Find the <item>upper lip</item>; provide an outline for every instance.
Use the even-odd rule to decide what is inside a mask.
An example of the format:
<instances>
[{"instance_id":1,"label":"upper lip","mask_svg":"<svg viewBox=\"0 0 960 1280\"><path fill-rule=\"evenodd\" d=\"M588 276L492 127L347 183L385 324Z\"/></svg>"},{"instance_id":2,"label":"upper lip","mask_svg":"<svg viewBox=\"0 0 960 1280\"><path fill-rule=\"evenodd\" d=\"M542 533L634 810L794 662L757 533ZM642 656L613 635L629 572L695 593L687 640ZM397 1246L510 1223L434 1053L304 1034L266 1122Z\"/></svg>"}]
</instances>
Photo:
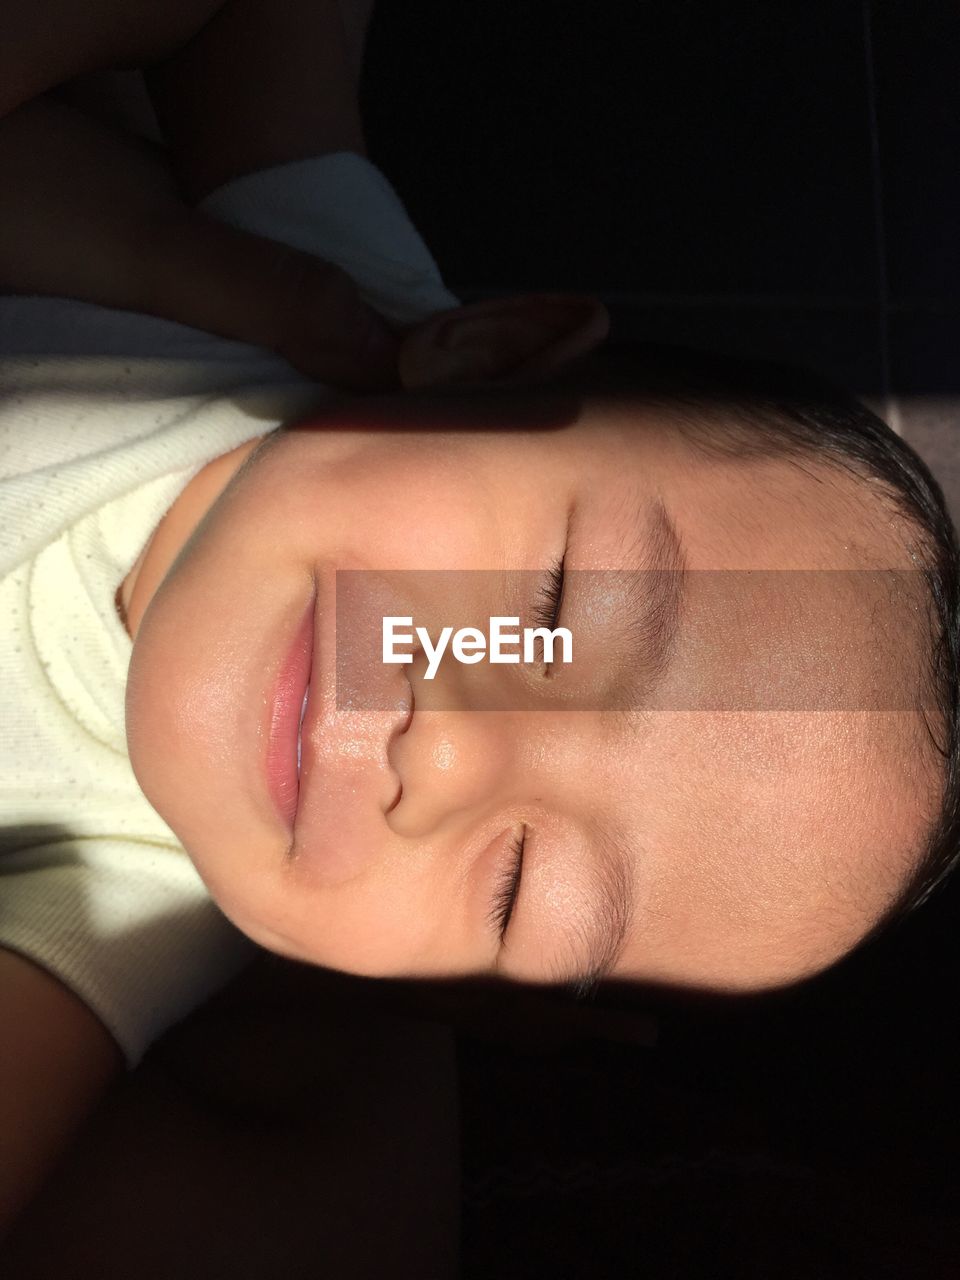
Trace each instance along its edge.
<instances>
[{"instance_id":1,"label":"upper lip","mask_svg":"<svg viewBox=\"0 0 960 1280\"><path fill-rule=\"evenodd\" d=\"M300 718L298 728L298 739L297 743L298 751L298 761L297 766L299 779L301 768L302 742L302 725L309 699L310 679L308 679L301 706Z\"/></svg>"},{"instance_id":2,"label":"upper lip","mask_svg":"<svg viewBox=\"0 0 960 1280\"><path fill-rule=\"evenodd\" d=\"M266 766L275 798L279 797L289 824L294 825L299 804L299 784L297 762L297 744L299 724L291 724L291 719L302 706L304 695L313 677L313 663L316 650L317 606L315 580L313 594L299 620L289 653L275 679L272 696L267 707L266 746ZM285 706L281 711L280 698Z\"/></svg>"},{"instance_id":3,"label":"upper lip","mask_svg":"<svg viewBox=\"0 0 960 1280\"><path fill-rule=\"evenodd\" d=\"M298 728L298 745L299 749L298 770L298 798L297 811L294 818L294 832L299 818L304 786L309 772L309 754L303 749L308 735L309 725L315 719L317 711L315 704L320 698L322 686L320 682L319 653L321 620L320 607L320 583L315 571L314 578L314 601L311 662L304 694L306 701ZM312 690L313 683L317 683L316 693Z\"/></svg>"},{"instance_id":4,"label":"upper lip","mask_svg":"<svg viewBox=\"0 0 960 1280\"><path fill-rule=\"evenodd\" d=\"M301 752L297 822L305 817L305 801L309 800L312 775L318 755L326 762L322 768L336 767L336 758L347 753L339 739L359 733L370 739L371 723L382 722L384 710L395 710L391 704L378 702L378 688L370 689L364 684L354 691L354 681L366 679L366 625L377 618L376 611L368 616L366 602L360 603L358 615L351 614L349 602L343 615L337 595L336 571L318 567L315 576L316 586L312 662L307 688L308 700L300 726ZM405 693L403 708L390 717L391 725L383 730L383 754L389 767L389 741L409 728L414 712L413 692L405 668L386 668L394 680L398 671L402 674ZM346 680L347 701L340 704L341 680ZM340 633L345 615L349 620L346 641ZM356 630L356 645L351 648L350 635ZM359 693L359 703L354 705L353 692Z\"/></svg>"}]
</instances>

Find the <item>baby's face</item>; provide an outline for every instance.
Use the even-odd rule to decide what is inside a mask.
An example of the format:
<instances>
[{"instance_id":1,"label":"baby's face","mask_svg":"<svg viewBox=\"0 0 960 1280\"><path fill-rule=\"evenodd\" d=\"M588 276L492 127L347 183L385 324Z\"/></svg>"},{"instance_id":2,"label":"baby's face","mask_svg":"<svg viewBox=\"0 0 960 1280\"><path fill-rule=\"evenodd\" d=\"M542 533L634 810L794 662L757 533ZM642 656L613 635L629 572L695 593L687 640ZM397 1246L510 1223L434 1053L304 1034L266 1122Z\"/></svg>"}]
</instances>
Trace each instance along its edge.
<instances>
[{"instance_id":1,"label":"baby's face","mask_svg":"<svg viewBox=\"0 0 960 1280\"><path fill-rule=\"evenodd\" d=\"M885 633L870 575L747 575L743 570L909 570L909 558L876 502L854 478L808 461L706 458L652 410L579 404L545 429L525 419L521 399L498 411L498 430L458 427L455 410L433 409L435 426L418 430L412 397L338 405L338 417L266 435L214 501L159 585L137 629L126 697L131 761L145 793L185 846L224 913L259 943L288 955L369 976L499 974L540 983L574 980L596 972L729 991L791 982L831 963L862 938L906 874L936 800L937 778L921 764L921 717L894 696L917 668L918 635ZM542 584L561 558L567 577L558 622L573 631L576 660L568 667L442 664L431 684L420 665L382 667L366 705L337 706L335 617L335 570L378 572L430 620L458 626L526 609L506 584ZM295 823L289 826L267 781L275 687L315 592L313 658ZM642 600L623 570L655 569L681 590ZM431 602L427 570L497 570L454 578L463 588ZM837 586L802 598L790 584L822 580ZM518 889L503 890L524 837ZM512 897L508 927L501 939L495 913Z\"/></svg>"}]
</instances>

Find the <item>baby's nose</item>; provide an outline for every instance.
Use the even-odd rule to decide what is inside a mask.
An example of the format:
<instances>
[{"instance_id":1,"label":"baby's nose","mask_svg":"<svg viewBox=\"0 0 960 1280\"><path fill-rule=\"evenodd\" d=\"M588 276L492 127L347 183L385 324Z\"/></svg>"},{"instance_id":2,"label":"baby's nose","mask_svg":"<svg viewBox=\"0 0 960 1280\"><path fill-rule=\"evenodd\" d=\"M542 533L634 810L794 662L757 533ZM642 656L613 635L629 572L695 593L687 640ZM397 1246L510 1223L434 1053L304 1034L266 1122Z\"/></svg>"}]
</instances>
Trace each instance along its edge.
<instances>
[{"instance_id":1,"label":"baby's nose","mask_svg":"<svg viewBox=\"0 0 960 1280\"><path fill-rule=\"evenodd\" d=\"M401 800L391 813L392 824L402 835L425 837L449 816L488 813L499 804L514 802L523 789L523 740L516 714L502 712L415 710L407 731L394 737L387 752L390 766L401 782Z\"/></svg>"},{"instance_id":2,"label":"baby's nose","mask_svg":"<svg viewBox=\"0 0 960 1280\"><path fill-rule=\"evenodd\" d=\"M534 803L559 811L577 809L596 785L596 774L589 764L599 742L599 718L581 713L524 711L470 711L414 711L408 731L394 738L387 753L391 770L402 786L402 799L391 813L391 823L400 834L424 837L455 814L459 819L486 818L496 811Z\"/></svg>"}]
</instances>

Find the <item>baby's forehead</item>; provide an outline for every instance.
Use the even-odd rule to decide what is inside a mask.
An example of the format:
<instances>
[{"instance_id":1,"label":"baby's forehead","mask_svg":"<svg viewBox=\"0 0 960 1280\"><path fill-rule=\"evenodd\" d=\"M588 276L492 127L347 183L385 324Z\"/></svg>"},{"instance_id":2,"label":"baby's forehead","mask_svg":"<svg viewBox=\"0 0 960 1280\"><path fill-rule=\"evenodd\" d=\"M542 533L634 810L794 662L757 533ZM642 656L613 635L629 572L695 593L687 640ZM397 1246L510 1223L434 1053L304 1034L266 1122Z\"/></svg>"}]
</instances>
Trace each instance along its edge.
<instances>
[{"instance_id":1,"label":"baby's forehead","mask_svg":"<svg viewBox=\"0 0 960 1280\"><path fill-rule=\"evenodd\" d=\"M938 803L941 780L926 726L937 718L924 677L931 640L926 578L914 560L902 523L886 497L860 476L815 457L711 457L691 450L687 460L659 471L657 489L683 545L686 572L674 655L648 708L634 710L638 731L621 784L636 806L631 838L637 851L638 887L649 895L620 971L646 975L659 954L664 980L686 974L691 982L770 985L822 968L854 946L883 912L916 863Z\"/></svg>"},{"instance_id":2,"label":"baby's forehead","mask_svg":"<svg viewBox=\"0 0 960 1280\"><path fill-rule=\"evenodd\" d=\"M687 569L676 576L677 617L670 663L647 701L648 707L670 711L912 713L937 714L924 656L931 643L926 581L920 570L875 568Z\"/></svg>"},{"instance_id":3,"label":"baby's forehead","mask_svg":"<svg viewBox=\"0 0 960 1280\"><path fill-rule=\"evenodd\" d=\"M632 463L615 467L616 449L606 457L598 449L594 466L609 468L606 486L585 485L594 500L583 505L583 525L611 526L616 536L583 538L611 567L640 570L651 602L645 607L640 590L632 593L631 612L650 630L666 612L676 613L667 678L658 682L653 706L671 710L914 710L930 701L923 680L931 639L928 580L912 546L913 535L887 494L866 478L824 456L775 453L707 453L668 420L621 423L620 449L633 445ZM660 575L670 579L671 590L661 589ZM586 554L572 559L587 568Z\"/></svg>"},{"instance_id":4,"label":"baby's forehead","mask_svg":"<svg viewBox=\"0 0 960 1280\"><path fill-rule=\"evenodd\" d=\"M620 974L735 990L783 984L824 968L856 945L885 910L914 866L939 794L935 775L919 748L923 730L918 718L907 713L752 712L659 713L644 719L632 765L634 791L630 829L638 907L631 941L618 968Z\"/></svg>"},{"instance_id":5,"label":"baby's forehead","mask_svg":"<svg viewBox=\"0 0 960 1280\"><path fill-rule=\"evenodd\" d=\"M702 447L709 436L692 435L668 418L650 419L644 420L655 429L633 432L633 475L639 478L649 474L683 533L693 567L790 568L823 568L912 567L905 531L893 502L878 484L824 451L786 452L771 445L740 451Z\"/></svg>"}]
</instances>

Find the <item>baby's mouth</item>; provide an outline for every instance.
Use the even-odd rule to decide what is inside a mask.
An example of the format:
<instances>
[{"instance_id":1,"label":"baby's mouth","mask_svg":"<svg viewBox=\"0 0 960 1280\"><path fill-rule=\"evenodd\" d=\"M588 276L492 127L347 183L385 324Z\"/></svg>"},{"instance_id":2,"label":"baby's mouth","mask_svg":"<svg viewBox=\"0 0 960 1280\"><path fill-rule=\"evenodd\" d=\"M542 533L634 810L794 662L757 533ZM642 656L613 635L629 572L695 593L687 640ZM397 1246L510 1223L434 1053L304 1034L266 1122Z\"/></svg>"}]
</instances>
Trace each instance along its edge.
<instances>
[{"instance_id":1,"label":"baby's mouth","mask_svg":"<svg viewBox=\"0 0 960 1280\"><path fill-rule=\"evenodd\" d=\"M297 746L297 765L298 781L300 776L301 762L302 740L302 725L307 706L310 688L310 683L308 682L305 691L301 708L298 727Z\"/></svg>"}]
</instances>

